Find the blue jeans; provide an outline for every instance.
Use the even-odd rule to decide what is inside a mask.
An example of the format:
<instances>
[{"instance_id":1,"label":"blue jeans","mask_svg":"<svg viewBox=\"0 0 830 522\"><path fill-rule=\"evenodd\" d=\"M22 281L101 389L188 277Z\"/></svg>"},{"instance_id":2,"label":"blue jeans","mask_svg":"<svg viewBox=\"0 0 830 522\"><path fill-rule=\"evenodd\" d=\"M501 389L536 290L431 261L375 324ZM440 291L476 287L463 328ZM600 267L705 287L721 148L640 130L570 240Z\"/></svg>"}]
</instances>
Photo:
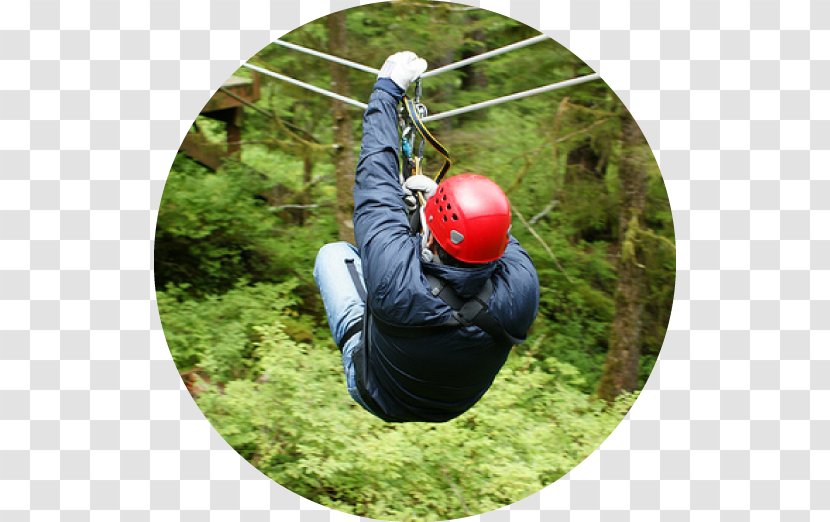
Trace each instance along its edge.
<instances>
[{"instance_id":1,"label":"blue jeans","mask_svg":"<svg viewBox=\"0 0 830 522\"><path fill-rule=\"evenodd\" d=\"M362 322L365 309L365 304L361 299L344 260L352 258L362 282L362 266L356 247L346 242L338 242L325 245L319 251L316 258L313 275L323 300L332 336L338 347L346 331L356 322ZM374 414L366 405L357 391L356 372L353 361L353 354L356 349L360 349L362 341L362 332L359 331L346 342L342 350L342 359L347 389L351 397L366 410Z\"/></svg>"}]
</instances>

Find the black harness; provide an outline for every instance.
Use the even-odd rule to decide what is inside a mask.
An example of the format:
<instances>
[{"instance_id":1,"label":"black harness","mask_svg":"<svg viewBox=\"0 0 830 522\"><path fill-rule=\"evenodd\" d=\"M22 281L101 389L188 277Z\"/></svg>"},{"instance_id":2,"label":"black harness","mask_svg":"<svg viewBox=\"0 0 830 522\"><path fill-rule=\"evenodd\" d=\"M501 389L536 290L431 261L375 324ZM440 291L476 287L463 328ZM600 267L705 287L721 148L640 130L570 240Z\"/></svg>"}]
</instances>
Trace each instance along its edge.
<instances>
[{"instance_id":1,"label":"black harness","mask_svg":"<svg viewBox=\"0 0 830 522\"><path fill-rule=\"evenodd\" d=\"M382 332L391 336L412 338L445 332L450 328L476 325L500 344L514 344L513 340L501 325L488 311L488 302L494 290L492 281L488 279L479 293L471 299L466 301L462 299L442 280L431 275L426 275L432 294L441 299L453 310L452 318L443 324L424 326L405 326L395 325L385 322L372 312L365 288L356 268L354 259L346 259L345 262L352 281L361 299L365 304L364 320L358 320L347 329L338 345L341 353L347 341L359 332L363 333L362 342L352 353L353 364L355 365L356 389L364 403L376 416L388 422L399 422L403 420L387 415L367 389L367 384L372 378L368 370L371 355L370 322Z\"/></svg>"},{"instance_id":2,"label":"black harness","mask_svg":"<svg viewBox=\"0 0 830 522\"><path fill-rule=\"evenodd\" d=\"M432 294L446 303L452 310L452 318L444 323L437 325L404 326L388 323L373 313L367 303L367 294L354 263L354 259L345 259L347 269L362 301L368 305L364 316L371 315L372 320L382 332L395 337L415 338L440 333L455 327L476 326L492 337L498 344L513 344L512 339L501 325L489 312L488 303L494 291L492 280L488 279L478 294L469 300L463 300L444 280L429 274L425 274ZM346 342L358 332L362 330L366 321L357 321L347 329L339 345L341 351Z\"/></svg>"},{"instance_id":3,"label":"black harness","mask_svg":"<svg viewBox=\"0 0 830 522\"><path fill-rule=\"evenodd\" d=\"M366 304L367 298L367 294L354 263L354 259L348 257L345 261L348 271L361 300ZM354 321L356 322L349 326L338 344L338 347L342 353L343 348L347 341L363 329L363 325L364 321Z\"/></svg>"}]
</instances>

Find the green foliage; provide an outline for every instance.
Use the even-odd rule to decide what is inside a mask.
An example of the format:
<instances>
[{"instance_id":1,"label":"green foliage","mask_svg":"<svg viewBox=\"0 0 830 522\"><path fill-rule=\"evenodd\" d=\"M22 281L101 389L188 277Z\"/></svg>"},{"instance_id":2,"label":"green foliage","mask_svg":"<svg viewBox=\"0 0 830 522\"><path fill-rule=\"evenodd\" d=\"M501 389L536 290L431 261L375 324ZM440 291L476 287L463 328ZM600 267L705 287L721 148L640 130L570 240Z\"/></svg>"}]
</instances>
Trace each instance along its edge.
<instances>
[{"instance_id":1,"label":"green foliage","mask_svg":"<svg viewBox=\"0 0 830 522\"><path fill-rule=\"evenodd\" d=\"M269 279L278 267L272 261L281 249L274 239L274 233L281 223L256 194L266 185L263 179L248 168L229 162L220 173L207 172L179 155L168 178L158 218L155 256L157 283L161 287L170 282L189 282L191 289L198 292L227 290L241 278Z\"/></svg>"},{"instance_id":2,"label":"green foliage","mask_svg":"<svg viewBox=\"0 0 830 522\"><path fill-rule=\"evenodd\" d=\"M213 381L222 383L250 375L250 370L256 363L254 348L259 339L255 326L271 323L276 316L282 316L288 325L293 325L297 336L309 338L308 327L302 329L290 317L297 314L289 308L297 303L297 298L293 293L298 283L294 278L279 284L269 284L261 283L251 286L240 285L221 295L211 295L199 300L191 299L188 294L189 286L168 287L167 291L158 293L157 298L160 314L164 319L165 335L175 362L180 371L195 369L207 376Z\"/></svg>"},{"instance_id":3,"label":"green foliage","mask_svg":"<svg viewBox=\"0 0 830 522\"><path fill-rule=\"evenodd\" d=\"M271 322L249 328L246 336L254 341L247 378L229 381L223 386L210 386L198 396L198 404L224 438L257 468L297 493L328 506L372 518L403 520L435 520L462 517L490 510L526 497L557 479L585 458L611 431L635 398L627 395L610 406L577 390L581 377L574 367L549 356L541 367L532 355L514 353L483 400L463 416L445 424L387 424L361 410L347 395L337 350L329 342L301 343L289 337L281 315ZM228 307L239 303L240 295L228 296ZM535 349L540 349L543 339L537 339Z\"/></svg>"},{"instance_id":4,"label":"green foliage","mask_svg":"<svg viewBox=\"0 0 830 522\"><path fill-rule=\"evenodd\" d=\"M258 107L277 117L245 109L242 155L212 173L181 154L174 162L158 214L155 267L160 314L173 357L204 413L234 448L277 482L314 501L363 516L400 520L435 520L475 514L519 500L562 476L595 448L619 422L636 396L626 395L609 405L593 397L609 344L619 257L634 253L646 274L640 370L641 384L648 377L664 337L674 291L675 258L671 210L660 174L645 142L636 151L622 151L620 117L625 108L602 81L540 95L429 125L454 156L454 172L479 172L496 180L509 194L514 215L512 231L533 258L541 284L541 307L528 341L515 349L484 399L459 419L443 424L385 424L364 411L347 396L340 362L311 273L318 248L337 239L335 173L331 160L332 136L331 100L284 83L263 79ZM408 48L427 58L432 68L532 36L535 32L512 20L485 11L436 2L406 1L368 5L347 11L347 48L328 50L325 18L286 35L286 40L379 68L389 52ZM590 69L560 45L548 41L424 81L424 100L434 113L588 73ZM627 238L619 238L621 197L617 173L620 156L641 153L648 180L646 207ZM329 63L272 45L250 61L325 88L332 88ZM362 72L349 71L350 97L367 100L374 78ZM225 140L221 124L200 118L199 127L213 141ZM427 150L425 171L433 172L441 161ZM358 111L350 123L358 144L361 130ZM234 74L249 77L247 68Z\"/></svg>"}]
</instances>

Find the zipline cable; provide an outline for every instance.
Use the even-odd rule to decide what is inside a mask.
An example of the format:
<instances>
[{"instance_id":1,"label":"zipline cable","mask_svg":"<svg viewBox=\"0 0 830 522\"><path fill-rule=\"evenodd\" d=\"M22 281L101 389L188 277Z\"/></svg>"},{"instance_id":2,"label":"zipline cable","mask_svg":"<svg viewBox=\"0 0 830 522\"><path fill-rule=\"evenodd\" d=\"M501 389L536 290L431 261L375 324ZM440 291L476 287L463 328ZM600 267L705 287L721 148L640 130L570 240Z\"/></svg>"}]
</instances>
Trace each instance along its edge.
<instances>
[{"instance_id":1,"label":"zipline cable","mask_svg":"<svg viewBox=\"0 0 830 522\"><path fill-rule=\"evenodd\" d=\"M308 48L280 40L276 40L272 42L278 45L304 53L359 70L377 75L380 70L328 54Z\"/></svg>"},{"instance_id":2,"label":"zipline cable","mask_svg":"<svg viewBox=\"0 0 830 522\"><path fill-rule=\"evenodd\" d=\"M445 72L463 67L517 49L550 39L545 35L539 35L525 40L524 40L496 49L441 67L428 71L421 75L421 78L426 78L440 74Z\"/></svg>"},{"instance_id":3,"label":"zipline cable","mask_svg":"<svg viewBox=\"0 0 830 522\"><path fill-rule=\"evenodd\" d=\"M365 110L369 105L349 98L327 90L295 79L263 68L249 63L244 63L242 66L260 73L292 84L311 91L324 95Z\"/></svg>"},{"instance_id":4,"label":"zipline cable","mask_svg":"<svg viewBox=\"0 0 830 522\"><path fill-rule=\"evenodd\" d=\"M420 77L425 78L463 67L496 56L543 41L548 40L547 35L540 35L524 40L496 49L444 66L426 72ZM379 70L362 64L285 41L279 40L274 40L273 43L281 46L343 65L362 71L377 75Z\"/></svg>"},{"instance_id":5,"label":"zipline cable","mask_svg":"<svg viewBox=\"0 0 830 522\"><path fill-rule=\"evenodd\" d=\"M422 119L423 122L437 121L449 117L485 108L530 96L592 81L601 78L597 72L587 75L524 91L440 113L428 116ZM367 108L367 104L346 97L298 80L245 62L242 66L269 76L338 100L364 110Z\"/></svg>"},{"instance_id":6,"label":"zipline cable","mask_svg":"<svg viewBox=\"0 0 830 522\"><path fill-rule=\"evenodd\" d=\"M594 80L599 78L597 72L587 75L524 91L436 114L424 117L421 122L434 121L534 95L567 87ZM533 37L423 73L420 78L425 78L463 67L483 60L549 39L545 34ZM281 74L245 62L243 66L269 76L332 98L365 110L367 104ZM358 63L284 41L276 40L273 43L301 52L363 71L378 74L378 70Z\"/></svg>"},{"instance_id":7,"label":"zipline cable","mask_svg":"<svg viewBox=\"0 0 830 522\"><path fill-rule=\"evenodd\" d=\"M534 95L552 91L579 84L595 80L600 78L599 73L593 73L587 75L524 91L459 108L428 116L422 119L423 122L437 121L445 118L489 107L500 104Z\"/></svg>"}]
</instances>

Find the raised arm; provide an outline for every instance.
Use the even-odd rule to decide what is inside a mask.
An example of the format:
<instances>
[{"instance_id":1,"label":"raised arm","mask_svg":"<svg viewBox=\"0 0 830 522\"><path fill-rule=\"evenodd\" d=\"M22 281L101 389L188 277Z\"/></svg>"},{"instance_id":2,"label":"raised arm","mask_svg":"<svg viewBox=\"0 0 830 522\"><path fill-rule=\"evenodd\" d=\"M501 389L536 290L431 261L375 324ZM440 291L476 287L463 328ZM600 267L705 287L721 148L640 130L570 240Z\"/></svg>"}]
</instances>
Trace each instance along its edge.
<instances>
[{"instance_id":1,"label":"raised arm","mask_svg":"<svg viewBox=\"0 0 830 522\"><path fill-rule=\"evenodd\" d=\"M395 262L402 261L406 251L417 247L417 242L410 230L406 216L402 190L399 180L397 106L409 83L420 75L426 67L426 63L412 53L403 52L391 55L382 68L370 98L363 120L363 135L360 155L357 167L354 192L355 209L354 216L355 236L364 267L364 275L370 293L380 285L384 275L392 269Z\"/></svg>"}]
</instances>

